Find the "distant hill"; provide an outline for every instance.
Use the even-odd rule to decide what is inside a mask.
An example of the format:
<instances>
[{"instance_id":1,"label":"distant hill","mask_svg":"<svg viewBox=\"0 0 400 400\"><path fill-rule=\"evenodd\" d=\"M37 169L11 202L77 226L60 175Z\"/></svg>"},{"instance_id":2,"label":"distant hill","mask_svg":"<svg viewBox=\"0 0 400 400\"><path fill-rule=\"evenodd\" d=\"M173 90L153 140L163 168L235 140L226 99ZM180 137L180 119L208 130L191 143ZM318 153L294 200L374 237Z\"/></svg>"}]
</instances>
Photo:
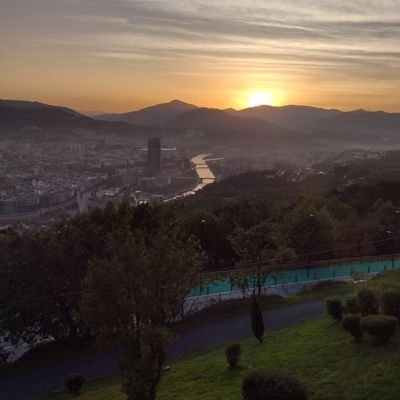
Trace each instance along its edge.
<instances>
[{"instance_id":1,"label":"distant hill","mask_svg":"<svg viewBox=\"0 0 400 400\"><path fill-rule=\"evenodd\" d=\"M264 105L256 107L253 107L237 111L229 109L229 112L237 116L255 118L266 120L272 123L289 129L302 130L307 130L313 127L316 122L327 118L331 118L341 114L341 112L337 110L328 110L314 107L291 105L279 107Z\"/></svg>"},{"instance_id":2,"label":"distant hill","mask_svg":"<svg viewBox=\"0 0 400 400\"><path fill-rule=\"evenodd\" d=\"M361 134L365 133L380 134L395 134L400 135L400 113L389 113L380 111L372 112L360 109L354 111L341 113L331 118L314 122L314 129L323 128L327 128L331 131L335 131L357 133Z\"/></svg>"},{"instance_id":3,"label":"distant hill","mask_svg":"<svg viewBox=\"0 0 400 400\"><path fill-rule=\"evenodd\" d=\"M125 114L115 114L112 121L88 117L66 107L54 106L37 102L9 100L0 100L0 133L2 137L19 135L40 134L55 136L75 134L82 130L98 133L130 135L141 137L157 136L169 138L187 147L204 147L204 151L215 143L228 145L234 141L241 146L256 148L262 143L264 149L275 147L279 150L321 150L340 151L353 148L369 148L384 149L389 146L399 148L400 113L372 112L361 110L346 112L303 106L286 106L282 107L260 106L237 111L232 109L223 110L208 108L202 108L177 100Z\"/></svg>"},{"instance_id":4,"label":"distant hill","mask_svg":"<svg viewBox=\"0 0 400 400\"><path fill-rule=\"evenodd\" d=\"M52 126L60 126L67 127L76 126L85 127L97 122L87 117L76 115L57 108L41 107L27 109L23 108L4 107L0 106L0 127L9 127L16 128L33 127L42 128Z\"/></svg>"},{"instance_id":5,"label":"distant hill","mask_svg":"<svg viewBox=\"0 0 400 400\"><path fill-rule=\"evenodd\" d=\"M281 107L263 106L255 107L237 111L228 111L233 115L263 119L285 128L296 130L301 133L299 137L303 138L304 142L314 146L324 147L332 146L331 148L337 150L348 148L359 148L382 147L393 144L399 145L400 123L400 113L374 112L362 110L357 110L349 112L343 112L335 109L329 110L314 107L289 105Z\"/></svg>"},{"instance_id":6,"label":"distant hill","mask_svg":"<svg viewBox=\"0 0 400 400\"><path fill-rule=\"evenodd\" d=\"M179 100L174 100L170 102L156 105L139 110L120 114L104 114L95 116L96 119L108 121L116 121L136 124L141 125L159 125L173 119L183 113L197 108L197 106L183 102Z\"/></svg>"},{"instance_id":7,"label":"distant hill","mask_svg":"<svg viewBox=\"0 0 400 400\"><path fill-rule=\"evenodd\" d=\"M203 108L198 108L182 114L165 124L166 129L177 132L191 130L199 131L209 138L214 139L222 138L227 139L231 138L250 139L262 139L269 138L270 140L279 141L289 136L293 136L293 132L261 119L240 117L233 115L228 112L217 109Z\"/></svg>"},{"instance_id":8,"label":"distant hill","mask_svg":"<svg viewBox=\"0 0 400 400\"><path fill-rule=\"evenodd\" d=\"M63 111L76 116L83 116L83 115L72 109L66 107L50 105L48 104L38 102L28 101L12 100L0 99L0 108L13 108L23 110L31 110L48 108L51 109L55 109Z\"/></svg>"},{"instance_id":9,"label":"distant hill","mask_svg":"<svg viewBox=\"0 0 400 400\"><path fill-rule=\"evenodd\" d=\"M146 136L158 133L159 129L155 127L141 127L124 123L99 121L81 114L73 110L63 107L55 106L34 102L0 100L0 134L10 136L32 134L49 134L53 136L63 134L72 134L79 130L84 130L99 133L122 134L136 134Z\"/></svg>"}]
</instances>

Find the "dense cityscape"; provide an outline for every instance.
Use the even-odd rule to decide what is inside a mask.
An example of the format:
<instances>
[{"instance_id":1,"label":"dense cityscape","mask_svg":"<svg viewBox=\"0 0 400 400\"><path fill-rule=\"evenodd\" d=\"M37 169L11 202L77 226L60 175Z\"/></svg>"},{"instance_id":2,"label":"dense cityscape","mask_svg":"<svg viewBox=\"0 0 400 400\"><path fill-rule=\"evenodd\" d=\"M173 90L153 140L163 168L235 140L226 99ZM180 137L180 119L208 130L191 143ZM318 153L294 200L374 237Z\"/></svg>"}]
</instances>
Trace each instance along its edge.
<instances>
[{"instance_id":1,"label":"dense cityscape","mask_svg":"<svg viewBox=\"0 0 400 400\"><path fill-rule=\"evenodd\" d=\"M172 148L161 148L160 138L149 139L149 150L146 143L141 144L134 141L122 141L117 138L102 138L84 137L78 142L48 142L0 141L0 220L11 220L25 217L44 216L49 213L71 215L77 211L84 212L89 208L104 207L110 201L118 205L123 199L135 205L141 202L157 202L196 186L198 178L191 165L189 156Z\"/></svg>"}]
</instances>

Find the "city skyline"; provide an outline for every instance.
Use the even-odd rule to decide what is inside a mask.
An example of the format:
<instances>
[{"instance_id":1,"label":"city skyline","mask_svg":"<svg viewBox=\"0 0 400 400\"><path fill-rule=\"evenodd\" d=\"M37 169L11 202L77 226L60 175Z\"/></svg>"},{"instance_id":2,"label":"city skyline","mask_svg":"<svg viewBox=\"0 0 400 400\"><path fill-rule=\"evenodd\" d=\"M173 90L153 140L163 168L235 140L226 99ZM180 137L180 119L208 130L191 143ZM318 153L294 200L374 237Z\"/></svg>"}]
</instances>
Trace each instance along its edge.
<instances>
[{"instance_id":1,"label":"city skyline","mask_svg":"<svg viewBox=\"0 0 400 400\"><path fill-rule=\"evenodd\" d=\"M48 0L5 0L2 4L0 18L0 53L2 57L0 84L2 98L32 100L67 106L81 111L126 112L177 98L201 106L221 108L244 108L264 102L274 105L300 104L345 110L364 108L369 110L400 111L400 96L395 89L400 85L398 39L400 20L397 1L353 1L349 4L334 4L325 0L269 1L252 0L244 4L236 0L227 0L216 3L205 0L191 2L179 1L135 1L117 0L112 2L83 0L53 2Z\"/></svg>"}]
</instances>

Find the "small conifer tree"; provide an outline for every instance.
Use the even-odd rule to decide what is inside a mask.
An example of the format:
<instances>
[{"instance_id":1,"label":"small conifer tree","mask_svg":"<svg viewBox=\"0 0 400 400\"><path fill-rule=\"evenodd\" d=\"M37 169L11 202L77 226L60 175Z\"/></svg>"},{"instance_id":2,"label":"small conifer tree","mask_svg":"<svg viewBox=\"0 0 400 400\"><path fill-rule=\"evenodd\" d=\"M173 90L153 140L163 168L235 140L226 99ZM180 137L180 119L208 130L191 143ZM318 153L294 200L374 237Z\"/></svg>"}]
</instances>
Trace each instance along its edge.
<instances>
[{"instance_id":1,"label":"small conifer tree","mask_svg":"<svg viewBox=\"0 0 400 400\"><path fill-rule=\"evenodd\" d=\"M251 315L252 330L254 335L259 341L261 343L263 342L264 330L264 324L262 312L256 299L255 293L253 291L253 297Z\"/></svg>"}]
</instances>

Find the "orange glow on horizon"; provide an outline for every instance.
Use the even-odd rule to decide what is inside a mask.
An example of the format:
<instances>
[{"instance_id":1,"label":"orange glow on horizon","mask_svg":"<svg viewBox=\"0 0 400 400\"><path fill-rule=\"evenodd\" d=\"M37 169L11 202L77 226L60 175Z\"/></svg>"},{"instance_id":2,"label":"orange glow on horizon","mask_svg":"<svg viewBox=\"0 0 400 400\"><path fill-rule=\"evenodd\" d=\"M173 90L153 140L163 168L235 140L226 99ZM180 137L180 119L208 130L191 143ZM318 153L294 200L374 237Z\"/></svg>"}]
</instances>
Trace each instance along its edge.
<instances>
[{"instance_id":1,"label":"orange glow on horizon","mask_svg":"<svg viewBox=\"0 0 400 400\"><path fill-rule=\"evenodd\" d=\"M251 107L255 107L263 105L273 106L273 94L270 92L253 92L249 95L248 102L248 106Z\"/></svg>"}]
</instances>

